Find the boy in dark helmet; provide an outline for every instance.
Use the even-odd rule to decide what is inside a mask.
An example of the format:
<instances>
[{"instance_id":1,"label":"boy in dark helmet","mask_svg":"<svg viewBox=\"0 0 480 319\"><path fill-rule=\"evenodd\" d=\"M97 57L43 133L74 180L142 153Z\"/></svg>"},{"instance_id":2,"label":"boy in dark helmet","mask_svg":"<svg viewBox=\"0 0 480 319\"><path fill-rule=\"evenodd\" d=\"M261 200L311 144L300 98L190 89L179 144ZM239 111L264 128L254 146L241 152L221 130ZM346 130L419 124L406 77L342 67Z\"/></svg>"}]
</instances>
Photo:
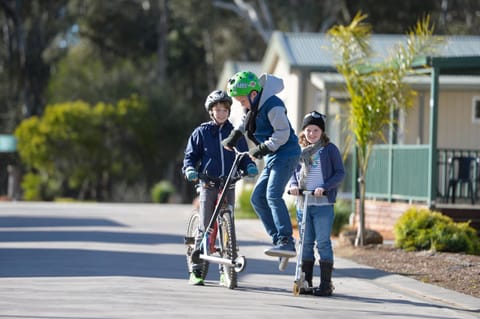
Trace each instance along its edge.
<instances>
[{"instance_id":1,"label":"boy in dark helmet","mask_svg":"<svg viewBox=\"0 0 480 319\"><path fill-rule=\"evenodd\" d=\"M193 131L188 141L185 152L182 171L188 181L198 181L198 171L212 177L226 177L231 169L235 155L234 151L226 150L220 142L227 137L231 133L233 126L229 120L232 101L225 91L215 90L209 94L205 102L205 109L210 114L211 121L202 124ZM200 230L199 235L196 239L196 245L198 249L203 233L208 225L213 214L219 189L210 187L202 182L199 196ZM254 162L246 155L240 162L239 168L252 177L258 175L258 170ZM194 285L203 285L202 273L200 273L201 265L194 265L190 277L190 283ZM235 198L235 189L231 188L226 195L227 200L230 205L234 206ZM243 138L238 142L237 149L241 152L248 150L247 141Z\"/></svg>"},{"instance_id":2,"label":"boy in dark helmet","mask_svg":"<svg viewBox=\"0 0 480 319\"><path fill-rule=\"evenodd\" d=\"M284 103L276 94L283 90L283 80L270 74L264 74L259 78L250 71L236 73L227 83L227 93L237 100L245 109L247 113L242 122L223 143L228 148L235 146L244 133L257 145L249 151L252 157L258 159L265 157L265 166L256 184L251 197L251 202L273 243L273 247L265 250L265 255L282 257L281 262L287 258L296 256L295 245L292 234L292 226L288 210L283 197L286 185L298 162L300 151L297 138L288 119Z\"/></svg>"}]
</instances>

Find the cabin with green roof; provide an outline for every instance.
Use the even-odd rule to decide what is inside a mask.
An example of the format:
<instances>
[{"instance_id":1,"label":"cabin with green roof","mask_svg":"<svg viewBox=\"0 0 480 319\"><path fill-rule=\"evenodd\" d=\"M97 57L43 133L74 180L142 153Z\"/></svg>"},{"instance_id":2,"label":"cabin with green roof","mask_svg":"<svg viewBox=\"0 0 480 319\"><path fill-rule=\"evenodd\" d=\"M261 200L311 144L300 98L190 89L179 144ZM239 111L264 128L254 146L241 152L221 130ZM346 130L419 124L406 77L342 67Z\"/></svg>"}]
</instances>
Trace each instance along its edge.
<instances>
[{"instance_id":1,"label":"cabin with green roof","mask_svg":"<svg viewBox=\"0 0 480 319\"><path fill-rule=\"evenodd\" d=\"M375 229L390 228L407 206L414 204L441 211L461 221L471 219L474 226L480 227L480 36L448 36L436 55L419 59L416 66L421 72L406 79L416 93L414 107L408 112L396 113L396 124L390 135L390 143L376 146L370 160L367 178L367 225ZM284 79L285 88L279 95L286 104L289 118L298 133L304 114L314 109L327 115L326 130L331 140L344 150L346 137L350 134L345 125L343 103L348 103L348 96L345 91L343 78L336 70L328 36L320 33L288 33L276 31L272 36L262 61L245 64L229 61L231 67L224 69L219 81L219 87L225 87L227 79L237 71L249 70L258 74L271 73ZM388 55L398 44L407 39L405 35L372 34L370 43L379 60ZM342 197L355 198L355 167L352 163L350 154L345 162L349 173L342 186ZM458 170L458 158L469 158L469 176L467 181L452 185Z\"/></svg>"}]
</instances>

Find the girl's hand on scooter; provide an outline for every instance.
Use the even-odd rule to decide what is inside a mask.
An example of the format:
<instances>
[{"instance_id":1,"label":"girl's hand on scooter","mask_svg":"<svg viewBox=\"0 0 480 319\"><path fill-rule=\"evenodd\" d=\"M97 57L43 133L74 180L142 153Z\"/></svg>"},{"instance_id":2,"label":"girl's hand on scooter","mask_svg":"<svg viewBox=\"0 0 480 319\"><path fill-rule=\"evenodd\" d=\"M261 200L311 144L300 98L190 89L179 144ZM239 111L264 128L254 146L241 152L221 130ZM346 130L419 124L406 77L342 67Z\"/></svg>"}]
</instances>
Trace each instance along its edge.
<instances>
[{"instance_id":1,"label":"girl's hand on scooter","mask_svg":"<svg viewBox=\"0 0 480 319\"><path fill-rule=\"evenodd\" d=\"M316 188L314 192L314 196L317 197L319 197L324 196L325 190L323 188L319 187L320 188Z\"/></svg>"},{"instance_id":2,"label":"girl's hand on scooter","mask_svg":"<svg viewBox=\"0 0 480 319\"><path fill-rule=\"evenodd\" d=\"M296 196L300 195L300 191L298 187L294 186L290 188L289 187L288 194Z\"/></svg>"}]
</instances>

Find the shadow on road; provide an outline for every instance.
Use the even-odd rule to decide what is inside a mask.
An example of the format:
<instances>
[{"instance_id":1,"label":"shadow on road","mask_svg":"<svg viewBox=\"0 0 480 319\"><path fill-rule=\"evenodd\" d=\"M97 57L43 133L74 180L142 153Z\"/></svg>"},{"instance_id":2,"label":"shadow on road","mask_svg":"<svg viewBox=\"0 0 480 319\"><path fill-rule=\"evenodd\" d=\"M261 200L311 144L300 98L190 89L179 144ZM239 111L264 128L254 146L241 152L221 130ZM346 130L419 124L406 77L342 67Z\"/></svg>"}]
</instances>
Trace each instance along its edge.
<instances>
[{"instance_id":1,"label":"shadow on road","mask_svg":"<svg viewBox=\"0 0 480 319\"><path fill-rule=\"evenodd\" d=\"M67 276L126 276L168 278L180 278L187 276L177 270L181 267L186 268L184 255L169 255L150 253L124 252L80 249L4 248L0 251L1 260L0 267L0 277L34 277Z\"/></svg>"},{"instance_id":2,"label":"shadow on road","mask_svg":"<svg viewBox=\"0 0 480 319\"><path fill-rule=\"evenodd\" d=\"M127 231L129 226L104 218L72 218L41 216L1 216L0 225L6 231L0 232L0 243L8 243L8 247L0 247L0 277L35 277L58 276L130 276L177 279L188 278L183 241L183 235L159 233L151 233ZM295 271L295 259L291 260L285 272L278 272L278 262L276 258L262 259L250 258L247 254L247 266L240 276L251 274L288 276L292 278ZM373 269L358 268L360 269L335 269L334 275L338 277L352 277L371 279L389 274ZM137 252L135 246L121 246L117 249L111 250L101 246L93 249L95 243L101 243L127 245L148 245ZM85 248L65 248L58 244L54 249L43 243L72 243L85 243ZM240 251L242 255L242 247L264 246L264 242L252 240L239 240ZM96 227L112 227L111 230L73 230L58 229L58 227ZM218 265L212 264L207 278L218 279ZM28 243L37 247L11 247L16 243ZM179 247L172 255L172 247L162 246L175 244ZM22 228L35 227L35 230Z\"/></svg>"},{"instance_id":3,"label":"shadow on road","mask_svg":"<svg viewBox=\"0 0 480 319\"><path fill-rule=\"evenodd\" d=\"M125 225L116 222L109 219L99 218L74 218L52 217L24 216L0 216L0 227L12 228L23 227L90 227L94 226L105 227L125 227Z\"/></svg>"},{"instance_id":4,"label":"shadow on road","mask_svg":"<svg viewBox=\"0 0 480 319\"><path fill-rule=\"evenodd\" d=\"M56 231L47 230L43 231L10 231L0 233L0 242L84 242L95 242L112 243L135 244L156 244L179 243L183 243L183 238L177 235L146 233L123 232L103 231L78 231L74 230L66 231Z\"/></svg>"}]
</instances>

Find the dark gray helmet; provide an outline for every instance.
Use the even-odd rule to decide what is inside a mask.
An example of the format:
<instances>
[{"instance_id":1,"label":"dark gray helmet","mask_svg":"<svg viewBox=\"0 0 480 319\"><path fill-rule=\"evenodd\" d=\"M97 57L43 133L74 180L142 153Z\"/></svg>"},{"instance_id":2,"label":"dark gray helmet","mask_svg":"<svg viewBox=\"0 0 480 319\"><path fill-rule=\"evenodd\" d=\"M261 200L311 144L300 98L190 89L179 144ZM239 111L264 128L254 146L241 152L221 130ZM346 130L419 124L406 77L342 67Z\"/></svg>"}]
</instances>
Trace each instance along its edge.
<instances>
[{"instance_id":1,"label":"dark gray helmet","mask_svg":"<svg viewBox=\"0 0 480 319\"><path fill-rule=\"evenodd\" d=\"M232 99L225 91L219 90L215 90L210 93L206 99L205 104L205 108L207 112L211 112L210 111L214 104L221 102L225 103L228 107L229 111L232 104Z\"/></svg>"}]
</instances>

